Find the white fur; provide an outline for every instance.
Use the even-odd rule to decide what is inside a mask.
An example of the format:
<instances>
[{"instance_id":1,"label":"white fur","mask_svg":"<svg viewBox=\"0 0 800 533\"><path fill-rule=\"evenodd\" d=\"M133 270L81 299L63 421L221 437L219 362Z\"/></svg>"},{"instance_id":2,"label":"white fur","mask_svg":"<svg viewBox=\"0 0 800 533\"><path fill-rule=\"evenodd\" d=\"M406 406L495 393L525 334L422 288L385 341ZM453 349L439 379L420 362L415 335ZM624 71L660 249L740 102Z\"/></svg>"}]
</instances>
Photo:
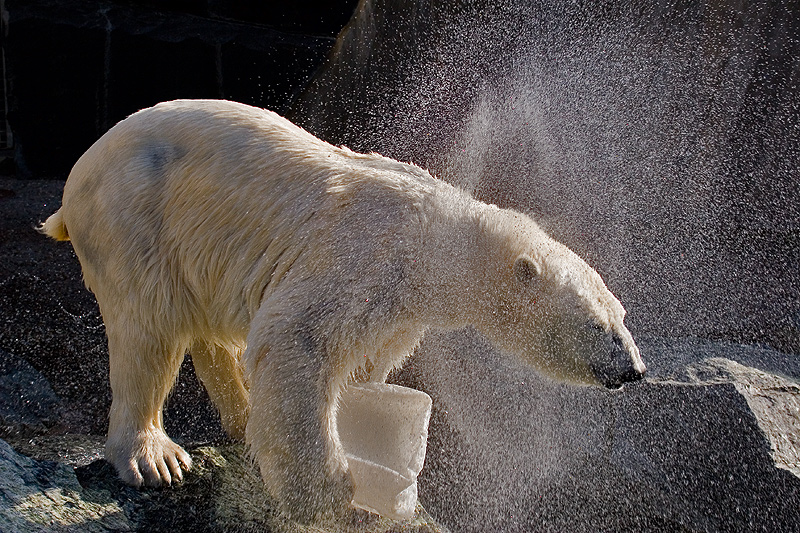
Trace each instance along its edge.
<instances>
[{"instance_id":1,"label":"white fur","mask_svg":"<svg viewBox=\"0 0 800 533\"><path fill-rule=\"evenodd\" d=\"M623 323L624 310L593 269L574 254L544 234L528 216L484 204L416 167L373 154L363 155L325 143L273 113L226 101L173 101L137 113L112 128L79 159L66 183L62 207L42 228L53 237L70 238L83 267L85 281L97 297L108 330L113 398L106 455L124 480L135 485L168 483L189 466L189 456L162 431L161 408L186 350L191 350L197 371L232 435L245 436L270 491L293 513L309 516L346 507L353 491L335 425L338 395L350 378L383 381L391 369L401 364L429 327L456 328L471 324L529 363L560 378L583 383L597 383L592 369L610 356L603 339L613 334L622 339L631 365L644 372L635 344ZM586 320L598 326L595 336L582 334Z\"/></svg>"}]
</instances>

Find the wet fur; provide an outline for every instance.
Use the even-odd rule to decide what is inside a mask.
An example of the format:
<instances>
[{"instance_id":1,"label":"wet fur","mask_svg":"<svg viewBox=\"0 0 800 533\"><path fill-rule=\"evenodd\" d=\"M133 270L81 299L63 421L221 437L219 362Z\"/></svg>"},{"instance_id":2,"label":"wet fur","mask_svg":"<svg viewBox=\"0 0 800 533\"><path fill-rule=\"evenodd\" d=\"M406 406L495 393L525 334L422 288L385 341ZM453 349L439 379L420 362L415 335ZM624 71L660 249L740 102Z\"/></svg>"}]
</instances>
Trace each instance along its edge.
<instances>
[{"instance_id":1,"label":"wet fur","mask_svg":"<svg viewBox=\"0 0 800 533\"><path fill-rule=\"evenodd\" d=\"M134 485L171 483L190 465L190 457L164 434L161 409L185 352L191 351L197 373L220 411L226 431L247 441L269 490L293 514L310 519L348 506L353 488L335 426L339 393L351 378L381 381L412 352L428 328L456 328L472 324L532 365L564 380L596 384L588 358L603 358L603 353L560 353L564 346L541 342L542 322L572 331L588 321L624 338L632 362L639 353L622 322L624 311L593 270L571 252L545 235L528 216L484 204L418 168L374 154L360 154L327 144L271 112L225 101L174 101L136 113L110 130L79 159L66 182L62 208L45 222L42 231L57 239L70 238L81 263L86 284L96 295L108 332L113 399L106 453L125 481Z\"/></svg>"}]
</instances>

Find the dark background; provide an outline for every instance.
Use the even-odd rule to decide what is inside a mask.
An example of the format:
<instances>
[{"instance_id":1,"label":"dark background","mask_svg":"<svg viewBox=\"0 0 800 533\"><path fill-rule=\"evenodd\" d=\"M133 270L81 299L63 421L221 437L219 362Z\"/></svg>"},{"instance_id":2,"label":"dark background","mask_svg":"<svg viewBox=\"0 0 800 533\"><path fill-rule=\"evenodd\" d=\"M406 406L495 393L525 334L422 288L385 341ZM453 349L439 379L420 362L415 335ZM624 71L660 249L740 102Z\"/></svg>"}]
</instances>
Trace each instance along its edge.
<instances>
[{"instance_id":1,"label":"dark background","mask_svg":"<svg viewBox=\"0 0 800 533\"><path fill-rule=\"evenodd\" d=\"M174 98L224 98L285 112L294 95L303 88L333 46L336 35L347 22L357 4L355 0L294 0L290 2L217 0L113 1L81 0L12 0L3 2L4 114L0 139L6 174L16 172L17 177L65 179L73 163L93 142L118 121L140 109Z\"/></svg>"}]
</instances>

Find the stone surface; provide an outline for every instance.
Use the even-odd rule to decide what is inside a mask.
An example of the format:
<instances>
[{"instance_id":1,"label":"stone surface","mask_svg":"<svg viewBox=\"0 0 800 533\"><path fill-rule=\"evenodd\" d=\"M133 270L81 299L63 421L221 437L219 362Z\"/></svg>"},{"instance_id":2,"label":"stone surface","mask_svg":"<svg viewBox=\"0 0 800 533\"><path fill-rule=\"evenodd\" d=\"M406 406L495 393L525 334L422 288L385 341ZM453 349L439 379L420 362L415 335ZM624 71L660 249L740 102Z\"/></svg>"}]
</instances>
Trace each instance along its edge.
<instances>
[{"instance_id":1,"label":"stone surface","mask_svg":"<svg viewBox=\"0 0 800 533\"><path fill-rule=\"evenodd\" d=\"M759 370L722 357L711 357L685 368L685 379L689 384L705 386L724 383L732 383L738 393L746 402L760 429L767 438L772 459L776 467L785 469L800 479L800 386L797 382L798 373L794 373L794 379ZM785 367L777 371L783 371Z\"/></svg>"},{"instance_id":2,"label":"stone surface","mask_svg":"<svg viewBox=\"0 0 800 533\"><path fill-rule=\"evenodd\" d=\"M764 347L690 339L643 338L639 344L651 368L646 381L615 391L559 385L522 367L496 351L474 332L430 335L398 379L428 392L434 401L426 465L419 482L420 500L452 530L493 531L698 531L793 531L800 527L800 478L797 467L800 414L800 367L796 357Z\"/></svg>"},{"instance_id":3,"label":"stone surface","mask_svg":"<svg viewBox=\"0 0 800 533\"><path fill-rule=\"evenodd\" d=\"M349 524L323 524L312 527L299 526L276 513L251 462L244 458L244 448L238 444L219 447L195 446L189 448L195 465L182 484L170 488L137 490L123 485L110 465L101 459L75 468L70 464L32 459L16 452L4 441L0 440L0 530L9 533L41 531L80 532L168 532L172 531L308 533L341 532L385 533L405 531L423 533L444 532L420 507L415 518L402 522L392 522L360 511ZM59 448L77 446L101 449L101 438L88 439L66 435L27 447L27 451L39 456L60 453Z\"/></svg>"},{"instance_id":4,"label":"stone surface","mask_svg":"<svg viewBox=\"0 0 800 533\"><path fill-rule=\"evenodd\" d=\"M84 490L69 465L46 461L37 461L16 453L5 441L0 440L0 530L10 533L41 531L85 532L134 531L119 504L106 493Z\"/></svg>"}]
</instances>

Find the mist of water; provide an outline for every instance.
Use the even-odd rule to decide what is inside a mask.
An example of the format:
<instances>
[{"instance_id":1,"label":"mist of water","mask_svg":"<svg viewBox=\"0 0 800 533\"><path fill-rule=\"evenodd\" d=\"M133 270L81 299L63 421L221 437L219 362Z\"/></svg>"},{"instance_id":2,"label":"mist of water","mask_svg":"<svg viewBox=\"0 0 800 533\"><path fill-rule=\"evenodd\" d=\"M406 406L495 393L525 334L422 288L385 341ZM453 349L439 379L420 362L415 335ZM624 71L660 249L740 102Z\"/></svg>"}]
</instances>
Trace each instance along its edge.
<instances>
[{"instance_id":1,"label":"mist of water","mask_svg":"<svg viewBox=\"0 0 800 533\"><path fill-rule=\"evenodd\" d=\"M725 336L782 343L799 327L800 291L793 268L800 258L800 189L797 162L800 155L799 20L784 2L733 5L662 2L657 4L556 2L546 6L514 2L428 15L398 8L390 26L399 36L385 38L383 49L399 49L381 64L381 47L370 43L370 60L357 65L358 72L336 72L346 108L344 124L330 119L330 106L306 113L337 124L332 140L421 164L440 177L473 191L478 198L528 213L597 268L628 309L630 323L640 334Z\"/></svg>"},{"instance_id":2,"label":"mist of water","mask_svg":"<svg viewBox=\"0 0 800 533\"><path fill-rule=\"evenodd\" d=\"M329 70L344 109L338 122L329 107L306 110L310 128L332 141L418 163L483 200L526 212L595 267L628 310L627 322L636 337L708 337L767 342L789 351L800 351L800 285L795 270L800 261L800 16L785 2L564 2L464 3L459 11L430 5L430 11L415 10L399 1L382 44L371 41L349 59L356 67ZM737 493L772 483L759 472L728 483L727 492L710 490L689 466L670 481L659 469L697 460L694 440L715 433L716 423L693 411L704 401L694 393L654 388L617 394L556 384L507 360L474 332L429 335L404 377L432 394L434 410L430 465L423 473L423 496L457 526L481 530L596 530L599 524L622 530L667 528L680 524L705 528L718 500L736 511L720 510L718 527L735 514L768 525L769 519ZM659 351L651 341L641 343L657 374L703 353L670 342ZM674 523L635 523L647 506ZM337 130L314 129L314 118L336 125ZM628 482L647 478L647 491ZM722 412L736 414L738 407L730 404ZM713 463L722 470L736 466Z\"/></svg>"}]
</instances>

